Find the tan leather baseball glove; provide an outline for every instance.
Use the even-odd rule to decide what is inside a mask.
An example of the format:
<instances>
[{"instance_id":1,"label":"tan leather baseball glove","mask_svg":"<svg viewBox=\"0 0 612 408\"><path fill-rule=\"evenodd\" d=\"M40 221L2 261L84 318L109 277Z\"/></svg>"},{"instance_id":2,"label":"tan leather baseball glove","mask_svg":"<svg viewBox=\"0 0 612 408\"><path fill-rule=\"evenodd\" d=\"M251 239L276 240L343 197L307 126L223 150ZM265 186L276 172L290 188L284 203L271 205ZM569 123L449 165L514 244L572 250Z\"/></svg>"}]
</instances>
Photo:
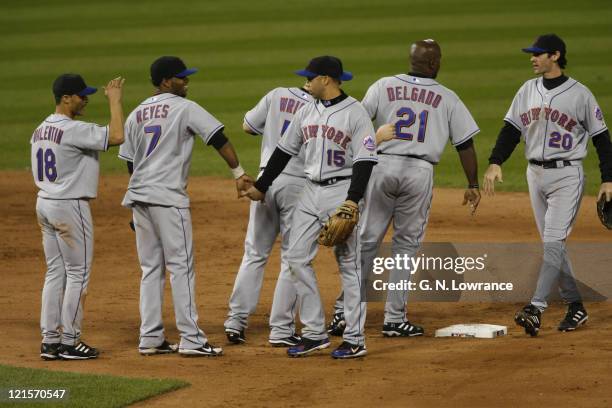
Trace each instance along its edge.
<instances>
[{"instance_id":1,"label":"tan leather baseball glove","mask_svg":"<svg viewBox=\"0 0 612 408\"><path fill-rule=\"evenodd\" d=\"M319 235L318 242L319 244L331 247L346 242L359 220L359 209L357 204L350 200L348 200L343 203L329 219L323 227Z\"/></svg>"}]
</instances>

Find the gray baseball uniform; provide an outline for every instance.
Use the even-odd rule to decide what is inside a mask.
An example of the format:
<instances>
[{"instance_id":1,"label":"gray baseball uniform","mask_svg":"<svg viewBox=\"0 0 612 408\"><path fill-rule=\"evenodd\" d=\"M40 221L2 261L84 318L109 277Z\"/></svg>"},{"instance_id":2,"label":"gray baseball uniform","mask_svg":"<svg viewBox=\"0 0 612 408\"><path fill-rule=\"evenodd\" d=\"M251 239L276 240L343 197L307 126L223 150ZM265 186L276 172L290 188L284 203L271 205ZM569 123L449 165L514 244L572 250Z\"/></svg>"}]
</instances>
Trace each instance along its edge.
<instances>
[{"instance_id":1,"label":"gray baseball uniform","mask_svg":"<svg viewBox=\"0 0 612 408\"><path fill-rule=\"evenodd\" d=\"M245 251L229 302L229 313L224 327L243 331L247 326L248 316L256 310L263 278L264 269L277 236L281 233L281 267L276 286L270 316L270 340L284 339L295 334L294 322L297 303L297 294L285 256L288 248L291 216L296 202L304 187L305 182L303 154L291 159L281 175L275 180L265 196L265 202L251 202L249 220L245 242ZM244 121L254 132L262 136L260 170L264 169L279 140L287 129L297 111L306 103L312 100L310 95L298 88L283 88L279 87L271 91L262 98L255 107L246 113Z\"/></svg>"},{"instance_id":2,"label":"gray baseball uniform","mask_svg":"<svg viewBox=\"0 0 612 408\"><path fill-rule=\"evenodd\" d=\"M71 119L63 114L51 114L36 128L31 139L31 164L34 180L39 190L36 207L38 222L41 228L47 268L42 296L41 327L44 343L60 343L73 346L79 342L83 312L81 299L87 291L93 255L93 225L88 200L96 198L99 173L98 151L107 151L109 127Z\"/></svg>"},{"instance_id":3,"label":"gray baseball uniform","mask_svg":"<svg viewBox=\"0 0 612 408\"><path fill-rule=\"evenodd\" d=\"M177 326L181 336L180 349L195 349L203 347L207 342L205 335L198 325L198 316L195 299L195 274L193 253L191 217L186 189L195 135L199 135L206 143L223 125L195 102L169 93L163 93L146 99L128 116L125 127L126 133L125 141L119 152L119 158L133 162L134 170L122 205L132 208L138 254L143 274L140 289L140 311L141 317L140 348L158 347L165 339L162 318L162 305L166 268L170 274L173 301Z\"/></svg>"},{"instance_id":4,"label":"gray baseball uniform","mask_svg":"<svg viewBox=\"0 0 612 408\"><path fill-rule=\"evenodd\" d=\"M322 227L335 210L346 200L353 164L362 161L377 161L373 126L366 112L358 101L350 96L340 102L327 107L320 101L307 104L298 112L278 146L283 152L296 156L304 145L305 152L305 171L307 179L304 191L297 203L291 222L291 230L286 258L295 281L299 297L300 318L303 324L302 336L312 340L322 340L326 338L325 320L318 287L312 264L318 249L317 238ZM361 276L359 230L358 225L346 243L334 248L342 280L346 326L343 340L356 345L365 345L364 330L366 314L366 305L361 298Z\"/></svg>"},{"instance_id":5,"label":"gray baseball uniform","mask_svg":"<svg viewBox=\"0 0 612 408\"><path fill-rule=\"evenodd\" d=\"M374 119L376 127L389 123L395 123L396 138L383 143L378 147L379 163L374 169L364 199L363 227L361 231L362 265L370 271L379 246L392 219L393 223L392 256L407 254L410 258L415 255L423 239L431 205L433 182L433 167L438 162L448 140L455 146L468 141L480 130L467 108L455 93L432 79L401 74L380 79L369 88L362 103L369 116ZM400 323L405 321L407 291L389 291L385 308L385 323ZM402 279L410 280L410 270L391 270L389 278L390 282L398 282ZM343 311L341 302L336 301L336 313Z\"/></svg>"},{"instance_id":6,"label":"gray baseball uniform","mask_svg":"<svg viewBox=\"0 0 612 408\"><path fill-rule=\"evenodd\" d=\"M581 299L573 277L573 272L565 248L565 241L569 235L577 216L584 188L585 178L581 162L587 153L587 145L590 138L607 130L602 113L593 95L588 88L571 78L558 87L548 90L542 85L542 77L528 81L519 89L504 120L520 130L525 142L525 153L527 160L542 162L556 161L556 168L547 168L531 163L527 166L527 179L536 223L544 244L544 259L535 293L531 303L543 311L547 306L546 299L550 293L552 286L558 279L562 298L568 302L575 302Z\"/></svg>"}]
</instances>

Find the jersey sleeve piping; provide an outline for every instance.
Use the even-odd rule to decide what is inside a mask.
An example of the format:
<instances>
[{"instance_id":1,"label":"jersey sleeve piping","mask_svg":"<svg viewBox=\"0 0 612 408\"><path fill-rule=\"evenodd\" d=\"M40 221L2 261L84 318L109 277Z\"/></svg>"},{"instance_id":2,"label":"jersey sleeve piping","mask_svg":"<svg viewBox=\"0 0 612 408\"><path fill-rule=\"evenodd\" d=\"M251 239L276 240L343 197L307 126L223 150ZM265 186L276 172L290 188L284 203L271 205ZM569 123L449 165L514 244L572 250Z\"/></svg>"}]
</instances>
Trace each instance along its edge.
<instances>
[{"instance_id":1,"label":"jersey sleeve piping","mask_svg":"<svg viewBox=\"0 0 612 408\"><path fill-rule=\"evenodd\" d=\"M205 143L208 144L208 141L209 143L211 137L221 129L225 128L224 127L223 123L209 133L205 139Z\"/></svg>"},{"instance_id":2,"label":"jersey sleeve piping","mask_svg":"<svg viewBox=\"0 0 612 408\"><path fill-rule=\"evenodd\" d=\"M457 146L463 143L469 139L470 139L476 134L480 132L480 130L478 127L477 129L466 135L464 138L457 142L452 143L453 146Z\"/></svg>"},{"instance_id":3,"label":"jersey sleeve piping","mask_svg":"<svg viewBox=\"0 0 612 408\"><path fill-rule=\"evenodd\" d=\"M131 158L127 156L120 154L118 154L118 158L122 159L121 160L133 162L134 161L133 158Z\"/></svg>"},{"instance_id":4,"label":"jersey sleeve piping","mask_svg":"<svg viewBox=\"0 0 612 408\"><path fill-rule=\"evenodd\" d=\"M109 147L109 125L106 125L105 128L106 132L104 144L104 148L103 151L108 151Z\"/></svg>"},{"instance_id":5,"label":"jersey sleeve piping","mask_svg":"<svg viewBox=\"0 0 612 408\"><path fill-rule=\"evenodd\" d=\"M377 163L378 161L377 157L363 157L361 158L356 158L353 160L353 164L358 163L356 162L366 161L373 162Z\"/></svg>"},{"instance_id":6,"label":"jersey sleeve piping","mask_svg":"<svg viewBox=\"0 0 612 408\"><path fill-rule=\"evenodd\" d=\"M504 120L510 124L518 130L522 132L522 130L511 118L507 117L505 117Z\"/></svg>"},{"instance_id":7,"label":"jersey sleeve piping","mask_svg":"<svg viewBox=\"0 0 612 408\"><path fill-rule=\"evenodd\" d=\"M263 135L263 131L256 128L253 124L249 122L246 116L244 118L244 122L248 125L251 130L259 135Z\"/></svg>"},{"instance_id":8,"label":"jersey sleeve piping","mask_svg":"<svg viewBox=\"0 0 612 408\"><path fill-rule=\"evenodd\" d=\"M299 149L297 152L292 151L285 147L279 144L276 146L282 151L287 154L292 155L290 156L295 156L299 153Z\"/></svg>"},{"instance_id":9,"label":"jersey sleeve piping","mask_svg":"<svg viewBox=\"0 0 612 408\"><path fill-rule=\"evenodd\" d=\"M607 130L608 130L607 126L605 126L600 129L594 132L589 135L591 138L596 136L602 133Z\"/></svg>"}]
</instances>

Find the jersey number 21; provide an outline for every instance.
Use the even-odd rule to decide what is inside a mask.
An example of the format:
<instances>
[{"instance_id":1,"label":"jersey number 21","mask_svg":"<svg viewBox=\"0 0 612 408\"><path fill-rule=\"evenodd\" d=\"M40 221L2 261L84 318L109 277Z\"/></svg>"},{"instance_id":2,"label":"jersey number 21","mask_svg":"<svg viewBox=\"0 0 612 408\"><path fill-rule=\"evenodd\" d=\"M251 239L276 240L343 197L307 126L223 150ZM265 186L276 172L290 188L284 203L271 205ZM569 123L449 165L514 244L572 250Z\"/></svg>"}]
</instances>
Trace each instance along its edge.
<instances>
[{"instance_id":1,"label":"jersey number 21","mask_svg":"<svg viewBox=\"0 0 612 408\"><path fill-rule=\"evenodd\" d=\"M401 119L395 123L396 137L398 139L412 141L414 136L412 133L407 132L408 128L412 127L416 121L417 115L410 107L402 107L396 112L396 116ZM423 110L418 115L419 121L419 125L417 137L417 142L423 143L425 140L425 136L428 117L428 110Z\"/></svg>"}]
</instances>

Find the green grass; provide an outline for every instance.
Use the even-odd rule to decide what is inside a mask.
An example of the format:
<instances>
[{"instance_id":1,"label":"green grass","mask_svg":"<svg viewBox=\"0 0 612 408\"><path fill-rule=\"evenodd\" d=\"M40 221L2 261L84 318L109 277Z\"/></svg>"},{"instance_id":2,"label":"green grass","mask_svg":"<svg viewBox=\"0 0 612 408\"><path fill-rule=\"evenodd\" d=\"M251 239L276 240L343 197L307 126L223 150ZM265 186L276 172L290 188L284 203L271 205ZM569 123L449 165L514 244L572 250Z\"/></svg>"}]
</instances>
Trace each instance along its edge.
<instances>
[{"instance_id":1,"label":"green grass","mask_svg":"<svg viewBox=\"0 0 612 408\"><path fill-rule=\"evenodd\" d=\"M29 165L29 138L33 129L54 108L49 85L58 74L69 71L82 73L87 81L99 87L119 73L127 78L124 107L128 112L153 91L148 82L148 66L159 55L179 55L190 65L202 69L190 82L190 96L222 121L247 170L255 174L259 159L259 139L245 135L241 130L242 116L272 87L302 84L292 71L302 68L313 55L330 54L342 57L346 69L355 73L355 79L343 85L349 94L361 99L370 84L380 77L406 71L408 46L413 40L435 37L443 48L443 65L438 80L457 92L472 112L482 130L476 139L481 176L505 114L518 87L532 76L528 57L519 50L543 32L558 32L568 43L568 74L583 82L594 92L604 113L612 113L612 2L601 0L561 0L535 3L523 0L511 2L489 0L343 1L266 1L228 0L220 2L187 0L174 7L163 1L93 1L78 3L59 0L53 2L25 0L20 2L5 2L0 20L0 71L5 79L0 107L0 169L26 169ZM225 165L213 150L199 143L194 153L192 171L194 175L230 175ZM436 185L464 187L465 181L456 153L448 147L436 172ZM520 146L505 166L503 190L526 190L524 149ZM595 194L600 181L597 156L591 146L585 165L588 178L588 193ZM103 96L96 95L90 99L86 119L101 123L107 121L107 106ZM117 147L101 158L103 172L125 171L123 163L116 158Z\"/></svg>"},{"instance_id":2,"label":"green grass","mask_svg":"<svg viewBox=\"0 0 612 408\"><path fill-rule=\"evenodd\" d=\"M43 389L47 390L62 389L67 390L68 397L60 402L25 402L21 400L14 406L25 407L38 407L47 404L51 406L74 407L122 407L158 395L185 387L190 384L183 381L168 379L147 379L129 378L104 375L96 375L53 371L0 365L0 406L8 402L8 389Z\"/></svg>"}]
</instances>

